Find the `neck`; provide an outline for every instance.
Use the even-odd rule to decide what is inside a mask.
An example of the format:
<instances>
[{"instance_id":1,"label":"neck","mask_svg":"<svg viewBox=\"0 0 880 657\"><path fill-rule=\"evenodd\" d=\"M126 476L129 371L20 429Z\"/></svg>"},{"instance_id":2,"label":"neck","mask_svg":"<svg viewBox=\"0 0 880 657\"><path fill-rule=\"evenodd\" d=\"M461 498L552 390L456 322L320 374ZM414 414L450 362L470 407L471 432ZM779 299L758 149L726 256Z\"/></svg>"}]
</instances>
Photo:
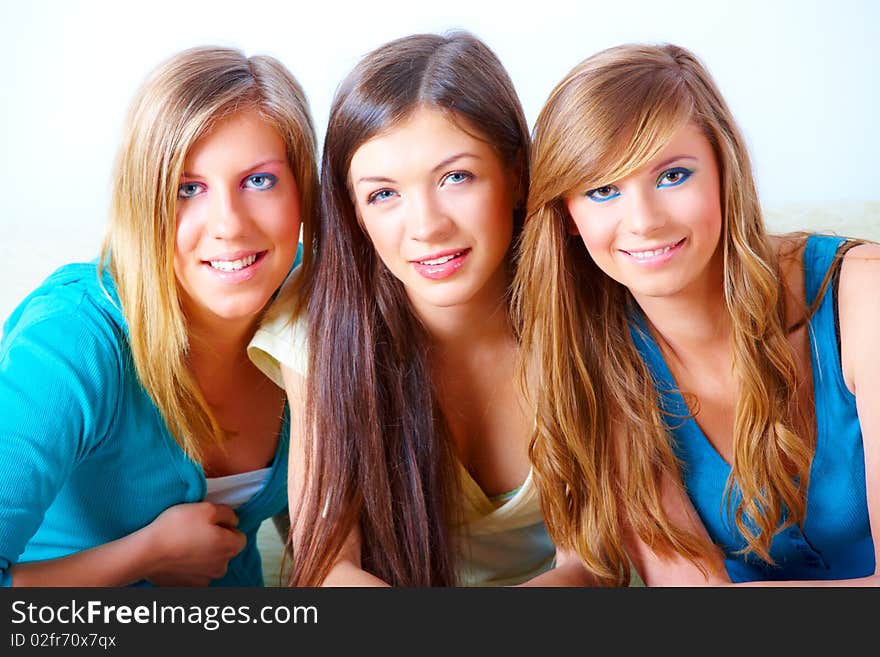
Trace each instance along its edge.
<instances>
[{"instance_id":1,"label":"neck","mask_svg":"<svg viewBox=\"0 0 880 657\"><path fill-rule=\"evenodd\" d=\"M239 320L227 320L220 317L188 317L189 341L189 366L200 382L204 382L206 378L234 376L242 367L250 364L246 352L246 348L256 329L257 319L252 317Z\"/></svg>"},{"instance_id":2,"label":"neck","mask_svg":"<svg viewBox=\"0 0 880 657\"><path fill-rule=\"evenodd\" d=\"M635 299L660 339L659 344L664 350L669 351L680 361L704 358L708 352L728 351L730 347L731 321L726 308L723 291L723 265L720 258L714 258L704 275L679 293L671 296L655 297L634 294Z\"/></svg>"}]
</instances>

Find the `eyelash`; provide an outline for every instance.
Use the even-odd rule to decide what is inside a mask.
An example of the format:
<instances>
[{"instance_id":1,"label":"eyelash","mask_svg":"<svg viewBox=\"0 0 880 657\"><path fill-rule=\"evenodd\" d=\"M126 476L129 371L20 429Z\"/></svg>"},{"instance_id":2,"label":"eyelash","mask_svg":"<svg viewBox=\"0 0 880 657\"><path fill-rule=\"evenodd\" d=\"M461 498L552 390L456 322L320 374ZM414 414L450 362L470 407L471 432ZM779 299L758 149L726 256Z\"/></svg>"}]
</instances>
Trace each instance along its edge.
<instances>
[{"instance_id":1,"label":"eyelash","mask_svg":"<svg viewBox=\"0 0 880 657\"><path fill-rule=\"evenodd\" d=\"M474 175L469 172L465 171L452 171L447 174L443 177L442 182L448 181L450 177L455 176L461 176L464 178L457 182L450 182L454 185L458 185L468 181L474 178Z\"/></svg>"},{"instance_id":2,"label":"eyelash","mask_svg":"<svg viewBox=\"0 0 880 657\"><path fill-rule=\"evenodd\" d=\"M662 172L654 185L659 189L670 188L680 185L690 178L694 174L694 170L679 166L668 169ZM587 191L585 195L591 200L598 203L609 201L620 196L620 191L613 185L604 185ZM671 174L682 174L681 178L675 182L660 185L660 181ZM597 198L592 195L601 190L609 190L611 189L617 190L615 194L604 198Z\"/></svg>"},{"instance_id":3,"label":"eyelash","mask_svg":"<svg viewBox=\"0 0 880 657\"><path fill-rule=\"evenodd\" d=\"M390 197L384 197L380 200L379 195L387 192L393 194L393 190L387 189L380 189L368 195L367 200L367 204L370 205L383 200Z\"/></svg>"},{"instance_id":4,"label":"eyelash","mask_svg":"<svg viewBox=\"0 0 880 657\"><path fill-rule=\"evenodd\" d=\"M585 196L594 202L601 203L609 201L620 196L620 192L618 191L613 195L602 198L598 198L593 195L602 190L618 189L613 185L604 185L590 190L585 193Z\"/></svg>"},{"instance_id":5,"label":"eyelash","mask_svg":"<svg viewBox=\"0 0 880 657\"><path fill-rule=\"evenodd\" d=\"M474 178L474 176L471 172L457 170L445 174L441 179L441 184L445 183L451 176L462 176L462 179L456 182L449 181L451 185L460 185ZM391 197L389 196L379 198L382 193L396 194L395 190L385 188L374 191L367 196L366 203L370 205L380 202Z\"/></svg>"},{"instance_id":6,"label":"eyelash","mask_svg":"<svg viewBox=\"0 0 880 657\"><path fill-rule=\"evenodd\" d=\"M178 191L177 196L178 200L188 200L193 198L205 190L205 185L201 183L193 182L186 182L178 184ZM183 192L186 187L193 187L201 189L198 192L191 195L185 195Z\"/></svg>"},{"instance_id":7,"label":"eyelash","mask_svg":"<svg viewBox=\"0 0 880 657\"><path fill-rule=\"evenodd\" d=\"M657 183L658 188L667 188L677 186L685 182L694 172L694 170L678 166L680 167L674 167L663 172L658 179ZM671 174L681 174L682 176L678 181L662 185L658 184L662 180Z\"/></svg>"},{"instance_id":8,"label":"eyelash","mask_svg":"<svg viewBox=\"0 0 880 657\"><path fill-rule=\"evenodd\" d=\"M274 188L278 181L278 177L273 174L264 172L262 173L256 173L246 176L242 182L242 186L259 191L266 191ZM178 192L177 196L178 200L188 200L194 198L207 189L203 182L183 182L178 185ZM270 184L262 187L247 185L256 178L263 178ZM195 187L199 189L198 193L187 195L183 194L183 190L187 187Z\"/></svg>"},{"instance_id":9,"label":"eyelash","mask_svg":"<svg viewBox=\"0 0 880 657\"><path fill-rule=\"evenodd\" d=\"M265 191L273 188L278 183L278 177L273 174L265 172L257 173L251 174L245 178L244 183L246 184L256 178L264 178L270 183L269 186L259 187L251 187L260 191Z\"/></svg>"}]
</instances>

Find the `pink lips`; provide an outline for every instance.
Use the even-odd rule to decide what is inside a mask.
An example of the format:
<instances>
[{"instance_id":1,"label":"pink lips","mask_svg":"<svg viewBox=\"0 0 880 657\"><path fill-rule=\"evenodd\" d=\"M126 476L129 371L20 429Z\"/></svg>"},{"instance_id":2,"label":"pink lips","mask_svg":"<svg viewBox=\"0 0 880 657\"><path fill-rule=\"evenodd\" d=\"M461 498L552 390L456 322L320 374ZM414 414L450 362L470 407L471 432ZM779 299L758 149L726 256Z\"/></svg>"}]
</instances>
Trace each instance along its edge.
<instances>
[{"instance_id":1,"label":"pink lips","mask_svg":"<svg viewBox=\"0 0 880 657\"><path fill-rule=\"evenodd\" d=\"M687 240L683 238L673 244L669 250L656 255L645 257L636 257L631 252L624 250L619 251L629 257L629 260L639 266L652 267L662 266L668 262L679 252Z\"/></svg>"},{"instance_id":2,"label":"pink lips","mask_svg":"<svg viewBox=\"0 0 880 657\"><path fill-rule=\"evenodd\" d=\"M464 249L451 250L429 255L417 261L411 261L412 265L419 274L426 278L434 280L443 279L452 275L462 267L471 250L469 247ZM425 261L436 261L443 260L443 262L430 264L425 264Z\"/></svg>"}]
</instances>

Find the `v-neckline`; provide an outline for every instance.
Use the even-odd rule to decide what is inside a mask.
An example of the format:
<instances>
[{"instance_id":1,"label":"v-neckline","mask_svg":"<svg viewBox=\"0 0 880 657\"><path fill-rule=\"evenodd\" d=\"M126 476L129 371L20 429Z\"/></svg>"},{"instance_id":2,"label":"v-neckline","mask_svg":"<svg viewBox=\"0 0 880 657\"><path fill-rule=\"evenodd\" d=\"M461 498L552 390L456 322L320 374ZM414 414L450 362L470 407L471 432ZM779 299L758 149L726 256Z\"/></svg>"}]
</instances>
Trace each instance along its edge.
<instances>
[{"instance_id":1,"label":"v-neckline","mask_svg":"<svg viewBox=\"0 0 880 657\"><path fill-rule=\"evenodd\" d=\"M667 390L658 390L664 399L668 398L673 404L687 414L683 427L698 437L714 461L729 473L733 467L720 453L696 421L694 415L682 396L680 388L658 344L650 330L647 319L641 308L636 305L634 314L636 329L642 337L642 341L651 353L651 358L659 369L656 373L655 386L659 383L665 386L672 386ZM813 389L814 416L813 421L816 438L816 449L811 466L811 471L815 466L819 452L818 448L820 443L819 408L820 402L816 393L818 381L817 376L821 379L822 375L818 360L818 347L813 328L812 322L819 310L806 324L808 345L810 356L810 373ZM813 301L809 299L810 283L808 279L807 262L810 243L809 238L805 244L801 260L804 294L808 307ZM664 409L669 411L674 409Z\"/></svg>"},{"instance_id":2,"label":"v-neckline","mask_svg":"<svg viewBox=\"0 0 880 657\"><path fill-rule=\"evenodd\" d=\"M675 406L671 408L662 408L666 412L672 414L678 409L685 418L683 428L697 436L714 460L727 471L731 470L732 466L720 453L698 424L692 411L685 401L677 382L669 367L663 354L648 326L646 318L639 307L636 311L636 319L637 329L642 337L642 343L650 350L651 359L659 371L655 371L655 388L660 384L664 388L657 390L664 400L668 399Z\"/></svg>"},{"instance_id":3,"label":"v-neckline","mask_svg":"<svg viewBox=\"0 0 880 657\"><path fill-rule=\"evenodd\" d=\"M486 493L463 464L456 459L456 461L462 474L462 478L463 488L469 488L475 494L471 495L466 495L466 499L472 499L479 504L478 512L482 515L491 515L497 513L503 513L505 509L512 507L527 491L533 475L533 469L530 467L526 477L512 495L501 504L497 506L492 502L492 498Z\"/></svg>"}]
</instances>

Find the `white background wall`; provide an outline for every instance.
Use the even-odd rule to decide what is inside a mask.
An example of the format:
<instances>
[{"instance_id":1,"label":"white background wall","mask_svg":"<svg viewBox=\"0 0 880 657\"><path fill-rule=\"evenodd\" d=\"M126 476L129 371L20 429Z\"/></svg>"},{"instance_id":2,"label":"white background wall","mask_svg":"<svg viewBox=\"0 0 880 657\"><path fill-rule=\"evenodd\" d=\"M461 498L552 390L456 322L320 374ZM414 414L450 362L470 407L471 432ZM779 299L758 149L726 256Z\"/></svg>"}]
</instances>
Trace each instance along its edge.
<instances>
[{"instance_id":1,"label":"white background wall","mask_svg":"<svg viewBox=\"0 0 880 657\"><path fill-rule=\"evenodd\" d=\"M640 0L512 2L389 0L282 2L242 2L189 0L137 2L0 0L0 194L0 319L4 319L17 301L57 265L96 256L106 216L111 168L125 110L140 81L158 62L184 47L208 43L241 47L249 54L266 53L277 56L293 71L308 93L320 138L325 128L330 101L337 84L359 57L387 40L415 32L466 28L485 40L509 69L531 125L550 90L574 64L601 48L629 41L675 42L692 50L708 65L744 131L753 155L762 200L770 208L797 204L863 212L867 201L869 230L880 195L880 4L871 0L711 2Z\"/></svg>"}]
</instances>

